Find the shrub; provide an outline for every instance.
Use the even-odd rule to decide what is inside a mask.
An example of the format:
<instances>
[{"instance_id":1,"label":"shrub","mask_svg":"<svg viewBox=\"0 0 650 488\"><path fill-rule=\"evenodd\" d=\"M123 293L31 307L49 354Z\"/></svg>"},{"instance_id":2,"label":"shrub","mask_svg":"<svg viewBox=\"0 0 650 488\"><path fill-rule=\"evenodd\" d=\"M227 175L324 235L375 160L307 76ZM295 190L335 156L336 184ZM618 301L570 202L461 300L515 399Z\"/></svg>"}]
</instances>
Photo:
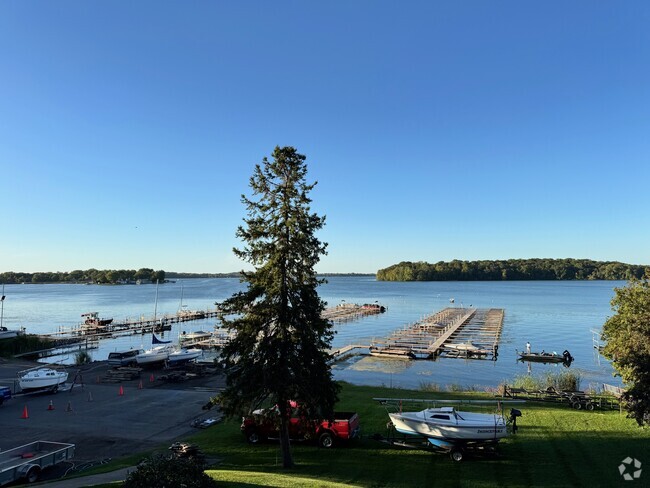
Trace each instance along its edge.
<instances>
[{"instance_id":1,"label":"shrub","mask_svg":"<svg viewBox=\"0 0 650 488\"><path fill-rule=\"evenodd\" d=\"M428 382L420 382L420 385L419 390L425 392L440 392L441 390L440 385L436 383Z\"/></svg>"},{"instance_id":2,"label":"shrub","mask_svg":"<svg viewBox=\"0 0 650 488\"><path fill-rule=\"evenodd\" d=\"M89 352L85 351L80 351L75 354L75 365L81 365L86 364L92 362L92 357Z\"/></svg>"},{"instance_id":3,"label":"shrub","mask_svg":"<svg viewBox=\"0 0 650 488\"><path fill-rule=\"evenodd\" d=\"M126 488L149 488L153 487L166 488L178 487L191 488L209 488L217 486L216 482L203 471L204 467L201 463L189 458L171 458L160 455L156 455L142 461L135 470L128 475L122 486Z\"/></svg>"},{"instance_id":4,"label":"shrub","mask_svg":"<svg viewBox=\"0 0 650 488\"><path fill-rule=\"evenodd\" d=\"M522 388L528 390L543 390L552 387L558 390L580 390L581 377L579 373L570 371L563 371L558 373L552 372L546 372L545 374L536 376L530 375L521 375L517 376L513 379L512 386L516 388Z\"/></svg>"}]
</instances>

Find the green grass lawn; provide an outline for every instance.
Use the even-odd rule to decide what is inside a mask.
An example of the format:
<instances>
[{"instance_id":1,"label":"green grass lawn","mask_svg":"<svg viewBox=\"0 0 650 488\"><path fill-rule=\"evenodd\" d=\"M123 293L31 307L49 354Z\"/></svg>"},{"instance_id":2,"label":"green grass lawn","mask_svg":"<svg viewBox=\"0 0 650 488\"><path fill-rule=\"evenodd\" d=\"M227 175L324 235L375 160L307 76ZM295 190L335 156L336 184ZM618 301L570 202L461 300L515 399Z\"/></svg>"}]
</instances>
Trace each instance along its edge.
<instances>
[{"instance_id":1,"label":"green grass lawn","mask_svg":"<svg viewBox=\"0 0 650 488\"><path fill-rule=\"evenodd\" d=\"M527 403L516 406L524 415L518 420L519 432L501 442L501 455L497 457L470 458L460 463L452 462L447 455L388 446L369 438L374 433L387 434L388 417L385 408L371 399L375 397L410 398L491 398L481 394L437 393L358 386L343 384L338 410L353 410L359 412L364 437L348 445L327 450L311 444L294 443L293 451L296 467L290 470L283 469L278 444L272 443L252 446L247 444L239 430L239 420L227 421L200 432L191 439L209 456L221 459L217 469L207 471L224 486L266 486L289 487L314 486L332 487L346 485L369 487L461 486L642 486L645 477L650 481L650 430L637 427L636 423L617 411L575 411L564 405ZM625 484L618 472L620 461L629 456L639 459L647 470L639 480Z\"/></svg>"}]
</instances>

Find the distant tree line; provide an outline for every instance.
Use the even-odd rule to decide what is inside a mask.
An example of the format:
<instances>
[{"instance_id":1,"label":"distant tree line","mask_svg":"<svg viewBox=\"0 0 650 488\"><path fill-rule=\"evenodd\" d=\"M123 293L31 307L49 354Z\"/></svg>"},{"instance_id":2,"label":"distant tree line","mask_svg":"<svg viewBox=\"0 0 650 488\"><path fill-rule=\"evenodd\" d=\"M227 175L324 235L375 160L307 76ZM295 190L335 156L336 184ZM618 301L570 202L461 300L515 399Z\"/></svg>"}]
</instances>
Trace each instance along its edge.
<instances>
[{"instance_id":1,"label":"distant tree line","mask_svg":"<svg viewBox=\"0 0 650 488\"><path fill-rule=\"evenodd\" d=\"M376 276L378 281L461 281L516 280L626 280L643 277L647 266L633 265L617 262L602 262L585 259L513 259L507 260L464 261L458 260L447 262L442 261L432 264L425 262L404 262L379 270Z\"/></svg>"},{"instance_id":2,"label":"distant tree line","mask_svg":"<svg viewBox=\"0 0 650 488\"><path fill-rule=\"evenodd\" d=\"M138 270L99 270L95 269L81 270L76 270L69 272L39 272L35 273L13 272L8 272L0 273L0 283L12 284L29 283L90 283L109 284L134 283L139 280L155 283L157 280L161 282L165 282L165 271L161 270L155 271L149 268L142 268Z\"/></svg>"},{"instance_id":3,"label":"distant tree line","mask_svg":"<svg viewBox=\"0 0 650 488\"><path fill-rule=\"evenodd\" d=\"M183 279L206 278L237 278L241 276L241 272L219 273L199 273L177 272L173 272L169 271L166 275L168 279Z\"/></svg>"}]
</instances>

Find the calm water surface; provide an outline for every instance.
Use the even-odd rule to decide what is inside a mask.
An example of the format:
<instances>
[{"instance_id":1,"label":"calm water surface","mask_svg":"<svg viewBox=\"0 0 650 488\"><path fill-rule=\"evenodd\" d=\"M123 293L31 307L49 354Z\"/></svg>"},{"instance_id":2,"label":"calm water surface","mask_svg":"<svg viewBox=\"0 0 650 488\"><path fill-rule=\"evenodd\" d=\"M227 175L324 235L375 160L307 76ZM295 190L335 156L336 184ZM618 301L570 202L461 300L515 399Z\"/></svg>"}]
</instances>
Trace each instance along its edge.
<instances>
[{"instance_id":1,"label":"calm water surface","mask_svg":"<svg viewBox=\"0 0 650 488\"><path fill-rule=\"evenodd\" d=\"M375 338L387 337L393 331L450 305L450 297L456 306L506 309L498 361L443 359L436 361L408 361L379 359L359 354L334 366L335 378L357 384L418 387L426 383L447 384L476 387L493 386L516 375L564 370L564 366L521 363L516 361L516 350L523 350L527 341L531 341L532 349L561 352L567 348L575 358L570 370L581 372L583 388L601 383L620 384L608 362L594 351L590 329L600 329L607 317L612 315L610 303L615 287L625 286L625 282L608 281L586 282L422 282L408 283L378 282L372 277L332 277L318 290L330 307L342 303L372 303L377 301L388 308L386 313L334 326L337 333L332 345L367 344ZM154 315L156 285L134 285L112 286L62 284L30 285L5 285L4 324L13 329L24 325L30 333L56 332L59 327L79 324L83 312L97 311L101 317L112 317L116 320ZM159 285L157 314L176 313L182 303L190 309L207 309L242 288L238 279L192 279ZM104 360L110 351L150 345L150 336L135 335L100 342L100 348L90 352L95 360ZM165 336L176 340L181 331L211 330L217 319L208 319L176 325ZM74 362L74 357L55 358L66 363Z\"/></svg>"}]
</instances>

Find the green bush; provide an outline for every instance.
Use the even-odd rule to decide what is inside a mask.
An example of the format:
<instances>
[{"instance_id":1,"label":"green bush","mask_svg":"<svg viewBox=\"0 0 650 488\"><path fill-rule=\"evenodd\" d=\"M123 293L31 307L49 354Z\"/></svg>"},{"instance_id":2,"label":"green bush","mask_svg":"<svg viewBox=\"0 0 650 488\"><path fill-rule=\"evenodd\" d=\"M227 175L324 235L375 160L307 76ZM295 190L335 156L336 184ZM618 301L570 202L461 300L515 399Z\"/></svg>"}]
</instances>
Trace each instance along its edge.
<instances>
[{"instance_id":1,"label":"green bush","mask_svg":"<svg viewBox=\"0 0 650 488\"><path fill-rule=\"evenodd\" d=\"M135 470L128 475L122 486L126 488L149 488L153 487L164 488L174 488L178 487L191 488L209 488L218 486L216 482L205 473L203 464L189 458L171 458L160 455L156 455L142 461Z\"/></svg>"},{"instance_id":2,"label":"green bush","mask_svg":"<svg viewBox=\"0 0 650 488\"><path fill-rule=\"evenodd\" d=\"M431 382L425 382L421 381L420 384L419 390L425 392L439 392L442 390L439 384Z\"/></svg>"},{"instance_id":3,"label":"green bush","mask_svg":"<svg viewBox=\"0 0 650 488\"><path fill-rule=\"evenodd\" d=\"M515 376L511 386L528 390L543 390L552 387L558 390L580 390L581 377L579 373L570 371L563 371L558 373L552 372L547 372L541 375L523 375Z\"/></svg>"},{"instance_id":4,"label":"green bush","mask_svg":"<svg viewBox=\"0 0 650 488\"><path fill-rule=\"evenodd\" d=\"M89 352L85 351L80 351L75 354L75 365L81 365L86 364L92 362L92 357Z\"/></svg>"}]
</instances>

